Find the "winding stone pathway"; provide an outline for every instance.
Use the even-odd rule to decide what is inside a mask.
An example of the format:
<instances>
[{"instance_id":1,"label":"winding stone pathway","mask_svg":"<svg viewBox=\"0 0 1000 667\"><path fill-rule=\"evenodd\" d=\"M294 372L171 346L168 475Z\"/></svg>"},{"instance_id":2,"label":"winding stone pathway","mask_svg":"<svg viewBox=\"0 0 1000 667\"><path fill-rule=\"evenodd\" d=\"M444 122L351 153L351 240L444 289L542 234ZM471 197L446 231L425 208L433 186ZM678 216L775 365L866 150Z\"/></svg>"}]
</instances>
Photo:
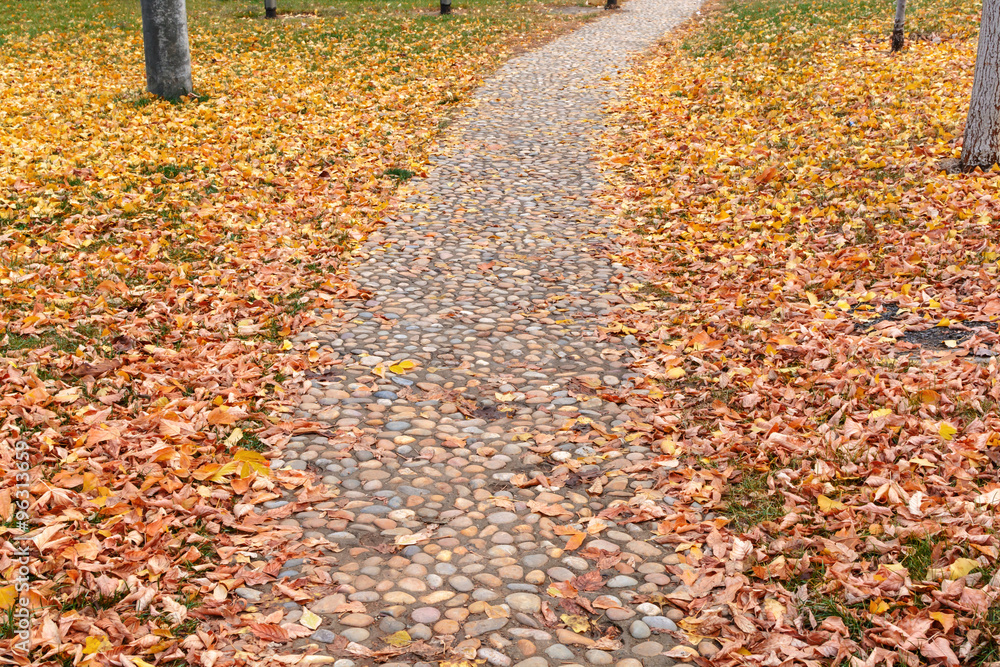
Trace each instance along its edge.
<instances>
[{"instance_id":1,"label":"winding stone pathway","mask_svg":"<svg viewBox=\"0 0 1000 667\"><path fill-rule=\"evenodd\" d=\"M357 280L371 298L365 304L338 304L343 318L300 336L298 343L319 348L333 364L313 374L296 416L329 423L328 435L295 437L278 466L318 470L341 494L285 520L334 545L318 562L288 562L279 576L293 579L321 568L329 571L333 592L305 605L324 622L304 643L324 645L339 667L373 664L363 651L385 649L385 637L403 630L412 638L499 666L541 667L574 663L631 667L673 664L663 653L686 639L674 624L685 615L665 602L662 593L677 589L684 560L653 538L654 523L622 523L597 517L612 503L635 502L636 493L654 484L619 473L621 469L660 453L616 439L626 421L643 422L643 413L603 398L633 386L625 340L602 336L597 326L615 303L624 268L601 260L596 253L611 222L592 209L590 199L603 182L592 162L590 136L600 128L602 102L611 94L618 69L697 9L697 0L631 0L623 9L508 63L477 93L477 103L454 124L430 175L381 232L372 236L358 254ZM577 632L545 622L568 612L548 587L561 581L573 584L594 605L600 632ZM575 550L567 549L564 527L593 528L607 526ZM597 589L576 578L595 569L603 564ZM303 606L285 601L286 621L301 618ZM398 664L422 664L418 655L392 657ZM709 641L696 648L705 656L719 649ZM244 589L243 596L257 602L261 592ZM519 486L541 474L542 485Z\"/></svg>"}]
</instances>

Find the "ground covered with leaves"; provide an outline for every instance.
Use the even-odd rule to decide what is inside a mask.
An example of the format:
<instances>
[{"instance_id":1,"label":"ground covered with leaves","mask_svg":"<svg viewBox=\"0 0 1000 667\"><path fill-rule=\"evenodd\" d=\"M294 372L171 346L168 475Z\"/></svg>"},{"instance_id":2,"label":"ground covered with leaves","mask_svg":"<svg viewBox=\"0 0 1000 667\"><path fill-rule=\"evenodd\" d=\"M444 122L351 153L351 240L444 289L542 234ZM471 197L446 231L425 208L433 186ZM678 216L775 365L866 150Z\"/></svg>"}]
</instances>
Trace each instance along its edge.
<instances>
[{"instance_id":1,"label":"ground covered with leaves","mask_svg":"<svg viewBox=\"0 0 1000 667\"><path fill-rule=\"evenodd\" d=\"M433 138L482 77L518 46L569 27L538 4L469 0L445 20L435 15L433 3L282 2L280 19L263 22L257 2L189 2L195 96L169 103L145 95L138 2L66 2L0 4L8 20L0 30L0 438L2 540L0 604L6 658L22 664L184 664L193 649L209 665L226 643L225 623L234 618L233 589L261 582L262 573L245 565L283 541L279 529L260 525L295 508L266 512L260 506L282 488L301 488L300 500L315 499L308 475L290 470L269 472L261 453L314 426L284 418L291 408L282 383L320 355L293 352L289 337L317 319L313 313L330 299L357 296L344 267L345 254L375 226L402 182L423 171ZM19 561L13 555L27 543L34 646L31 656L13 651ZM208 617L222 620L221 630L193 630ZM15 477L23 459L31 470Z\"/></svg>"},{"instance_id":2,"label":"ground covered with leaves","mask_svg":"<svg viewBox=\"0 0 1000 667\"><path fill-rule=\"evenodd\" d=\"M612 130L604 139L606 171L619 188L608 204L620 207L625 233L615 258L647 273L648 282L628 286L631 304L620 310L614 331L635 335L644 346L637 366L656 382L662 419L653 425L689 456L692 468L675 470L673 481L686 495L729 518L723 529L710 522L684 529L686 564L705 576L720 574L721 589L674 599L688 610L687 631L722 637L725 643L713 664L986 664L1000 659L1000 584L996 511L1000 503L997 344L999 172L948 175L938 161L958 156L973 73L979 6L945 0L911 3L907 44L899 55L887 54L892 3L827 0L755 0L724 7L680 31L630 74L627 94L612 107Z\"/></svg>"}]
</instances>

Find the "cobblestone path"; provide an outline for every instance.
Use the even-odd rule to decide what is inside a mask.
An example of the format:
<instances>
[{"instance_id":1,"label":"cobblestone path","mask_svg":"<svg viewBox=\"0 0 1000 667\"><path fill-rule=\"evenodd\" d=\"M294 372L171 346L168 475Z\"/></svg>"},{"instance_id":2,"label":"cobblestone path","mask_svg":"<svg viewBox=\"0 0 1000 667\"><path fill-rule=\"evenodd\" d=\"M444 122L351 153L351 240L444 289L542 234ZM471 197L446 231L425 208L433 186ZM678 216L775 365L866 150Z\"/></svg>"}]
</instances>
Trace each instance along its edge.
<instances>
[{"instance_id":1,"label":"cobblestone path","mask_svg":"<svg viewBox=\"0 0 1000 667\"><path fill-rule=\"evenodd\" d=\"M571 664L635 667L673 664L663 653L684 640L674 623L685 615L657 595L677 588L678 555L652 539L651 524L605 522L609 527L572 550L560 528L597 515L611 503L630 500L645 484L613 472L661 452L627 444L599 453L629 419L641 423L643 415L597 396L629 388L634 378L622 341L599 334L600 317L615 302L622 268L599 258L594 251L608 222L590 208L590 197L603 181L593 165L589 136L601 126L601 107L620 67L697 9L696 0L634 0L615 13L510 62L477 93L477 103L452 126L432 172L390 223L363 246L354 273L370 301L343 305L344 317L298 338L330 354L335 363L315 375L296 416L330 423L329 434L294 437L280 465L317 470L341 494L285 521L301 525L306 537L325 538L339 548L317 562L288 562L281 578L325 568L332 578L330 593L304 606L325 620L312 636L303 640L337 656L337 667L384 662L365 653L387 648L385 637L401 631L434 647L445 643L492 665L530 667ZM567 613L548 589L562 581L582 590L600 617L599 630L623 633L613 641L594 630L577 632L544 624L547 609L557 616ZM601 556L607 557L596 590L578 577L594 570ZM563 479L562 484L517 485L540 475ZM299 619L304 607L286 601L286 621ZM420 664L420 655L406 654L387 659L400 664ZM395 538L409 535L417 543L395 547ZM718 648L704 641L697 649L708 656ZM261 592L244 590L256 602Z\"/></svg>"}]
</instances>

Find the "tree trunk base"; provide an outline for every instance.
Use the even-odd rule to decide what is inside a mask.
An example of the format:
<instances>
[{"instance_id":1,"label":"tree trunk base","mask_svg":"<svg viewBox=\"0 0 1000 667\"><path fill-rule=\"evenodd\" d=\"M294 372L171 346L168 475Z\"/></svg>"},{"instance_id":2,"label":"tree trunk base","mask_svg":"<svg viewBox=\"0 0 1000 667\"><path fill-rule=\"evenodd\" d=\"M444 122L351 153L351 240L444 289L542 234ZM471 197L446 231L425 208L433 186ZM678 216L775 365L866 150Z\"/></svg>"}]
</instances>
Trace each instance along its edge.
<instances>
[{"instance_id":1,"label":"tree trunk base","mask_svg":"<svg viewBox=\"0 0 1000 667\"><path fill-rule=\"evenodd\" d=\"M937 162L936 168L950 175L963 173L960 159L956 158L946 158L948 159L943 159Z\"/></svg>"},{"instance_id":2,"label":"tree trunk base","mask_svg":"<svg viewBox=\"0 0 1000 667\"><path fill-rule=\"evenodd\" d=\"M277 17L277 12L276 8L266 8L265 13L265 18L269 19L273 19Z\"/></svg>"},{"instance_id":3,"label":"tree trunk base","mask_svg":"<svg viewBox=\"0 0 1000 667\"><path fill-rule=\"evenodd\" d=\"M607 0L606 4L604 8L606 10L615 10L619 9L618 0Z\"/></svg>"},{"instance_id":4,"label":"tree trunk base","mask_svg":"<svg viewBox=\"0 0 1000 667\"><path fill-rule=\"evenodd\" d=\"M963 165L959 158L948 158L940 160L935 164L936 168L950 175L955 175L974 172L977 168L986 173L997 163Z\"/></svg>"},{"instance_id":5,"label":"tree trunk base","mask_svg":"<svg viewBox=\"0 0 1000 667\"><path fill-rule=\"evenodd\" d=\"M903 48L904 44L904 36L902 32L893 32L891 38L891 52L894 53L899 51Z\"/></svg>"}]
</instances>

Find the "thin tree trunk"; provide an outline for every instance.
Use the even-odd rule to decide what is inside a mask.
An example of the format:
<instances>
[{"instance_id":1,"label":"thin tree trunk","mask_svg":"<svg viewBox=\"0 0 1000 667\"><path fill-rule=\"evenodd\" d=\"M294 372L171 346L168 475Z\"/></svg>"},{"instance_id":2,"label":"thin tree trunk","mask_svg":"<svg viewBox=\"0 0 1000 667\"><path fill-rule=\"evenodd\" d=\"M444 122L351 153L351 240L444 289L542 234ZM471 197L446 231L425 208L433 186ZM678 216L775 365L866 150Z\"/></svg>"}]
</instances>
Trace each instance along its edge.
<instances>
[{"instance_id":1,"label":"thin tree trunk","mask_svg":"<svg viewBox=\"0 0 1000 667\"><path fill-rule=\"evenodd\" d=\"M904 28L906 0L896 0L896 5L891 43L891 52L898 52L903 48L904 42Z\"/></svg>"},{"instance_id":2,"label":"thin tree trunk","mask_svg":"<svg viewBox=\"0 0 1000 667\"><path fill-rule=\"evenodd\" d=\"M276 18L277 15L276 10L277 5L276 0L264 0L265 12L265 18Z\"/></svg>"},{"instance_id":3,"label":"thin tree trunk","mask_svg":"<svg viewBox=\"0 0 1000 667\"><path fill-rule=\"evenodd\" d=\"M963 148L960 162L964 171L978 167L987 168L998 162L1000 155L1000 0L984 0L979 35L973 87L964 136Z\"/></svg>"},{"instance_id":4,"label":"thin tree trunk","mask_svg":"<svg viewBox=\"0 0 1000 667\"><path fill-rule=\"evenodd\" d=\"M442 15L451 14L451 0L440 0L440 14Z\"/></svg>"},{"instance_id":5,"label":"thin tree trunk","mask_svg":"<svg viewBox=\"0 0 1000 667\"><path fill-rule=\"evenodd\" d=\"M605 10L611 10L618 9L618 0L606 0Z\"/></svg>"},{"instance_id":6,"label":"thin tree trunk","mask_svg":"<svg viewBox=\"0 0 1000 667\"><path fill-rule=\"evenodd\" d=\"M191 67L187 28L185 0L141 0L147 91L164 98L173 99L192 93Z\"/></svg>"}]
</instances>

